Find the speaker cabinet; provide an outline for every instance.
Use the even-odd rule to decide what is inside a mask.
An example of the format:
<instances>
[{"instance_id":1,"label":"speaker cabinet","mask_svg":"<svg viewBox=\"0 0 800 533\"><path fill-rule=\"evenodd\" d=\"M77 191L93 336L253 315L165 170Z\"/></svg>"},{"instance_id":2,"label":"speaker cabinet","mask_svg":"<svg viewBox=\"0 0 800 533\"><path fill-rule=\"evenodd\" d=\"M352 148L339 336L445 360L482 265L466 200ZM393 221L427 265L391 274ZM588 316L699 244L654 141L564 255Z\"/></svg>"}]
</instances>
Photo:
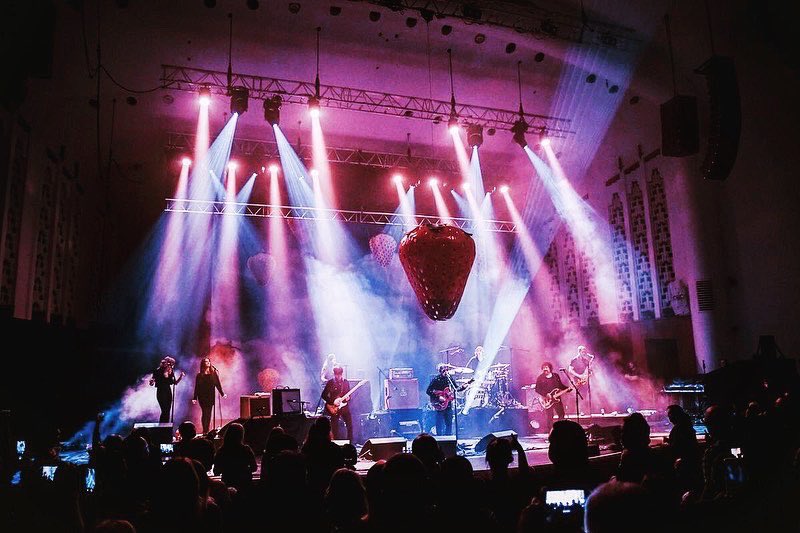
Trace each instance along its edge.
<instances>
[{"instance_id":1,"label":"speaker cabinet","mask_svg":"<svg viewBox=\"0 0 800 533\"><path fill-rule=\"evenodd\" d=\"M510 430L504 431L496 431L488 434L481 439L475 446L475 452L479 454L485 453L486 449L491 441L495 439L505 439L510 440L518 434L514 431Z\"/></svg>"},{"instance_id":2,"label":"speaker cabinet","mask_svg":"<svg viewBox=\"0 0 800 533\"><path fill-rule=\"evenodd\" d=\"M367 382L352 395L348 403L350 411L355 419L359 415L368 414L372 412L373 408L371 392L371 383ZM348 379L351 391L361 380L354 379Z\"/></svg>"},{"instance_id":3,"label":"speaker cabinet","mask_svg":"<svg viewBox=\"0 0 800 533\"><path fill-rule=\"evenodd\" d=\"M277 415L296 414L302 414L302 407L300 389L284 388L280 389L273 389L272 394L272 402L273 414Z\"/></svg>"},{"instance_id":4,"label":"speaker cabinet","mask_svg":"<svg viewBox=\"0 0 800 533\"><path fill-rule=\"evenodd\" d=\"M173 423L134 423L134 430L144 430L148 435L152 444L173 443Z\"/></svg>"},{"instance_id":5,"label":"speaker cabinet","mask_svg":"<svg viewBox=\"0 0 800 533\"><path fill-rule=\"evenodd\" d=\"M272 412L272 404L271 393L266 394L252 395L245 395L240 397L240 417L245 418L249 418L255 416L271 416Z\"/></svg>"},{"instance_id":6,"label":"speaker cabinet","mask_svg":"<svg viewBox=\"0 0 800 533\"><path fill-rule=\"evenodd\" d=\"M709 97L710 116L708 145L701 171L705 179L718 180L725 180L731 171L737 156L741 130L741 107L737 76L732 58L721 56L713 56L695 71L706 77Z\"/></svg>"},{"instance_id":7,"label":"speaker cabinet","mask_svg":"<svg viewBox=\"0 0 800 533\"><path fill-rule=\"evenodd\" d=\"M367 440L362 448L361 455L365 456L374 461L382 460L387 460L391 457L399 453L404 453L407 442L405 438L397 437L389 437L387 438L375 438Z\"/></svg>"},{"instance_id":8,"label":"speaker cabinet","mask_svg":"<svg viewBox=\"0 0 800 533\"><path fill-rule=\"evenodd\" d=\"M455 436L434 436L445 458L453 457L453 456L457 455L457 442Z\"/></svg>"},{"instance_id":9,"label":"speaker cabinet","mask_svg":"<svg viewBox=\"0 0 800 533\"><path fill-rule=\"evenodd\" d=\"M420 402L419 383L417 378L410 379L390 379L384 380L384 389L385 405L386 409L415 409L420 407Z\"/></svg>"},{"instance_id":10,"label":"speaker cabinet","mask_svg":"<svg viewBox=\"0 0 800 533\"><path fill-rule=\"evenodd\" d=\"M696 154L699 150L699 134L698 125L697 102L695 97L686 95L677 95L660 106L662 137L662 146L661 151L664 156L681 157Z\"/></svg>"}]
</instances>

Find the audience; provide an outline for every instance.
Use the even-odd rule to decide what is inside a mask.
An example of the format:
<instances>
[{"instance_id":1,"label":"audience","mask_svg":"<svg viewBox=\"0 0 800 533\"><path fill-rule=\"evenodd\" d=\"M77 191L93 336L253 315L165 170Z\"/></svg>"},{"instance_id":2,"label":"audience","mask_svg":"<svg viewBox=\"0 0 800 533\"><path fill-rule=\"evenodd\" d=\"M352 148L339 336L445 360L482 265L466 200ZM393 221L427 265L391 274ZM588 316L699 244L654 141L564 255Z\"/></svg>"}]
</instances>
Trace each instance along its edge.
<instances>
[{"instance_id":1,"label":"audience","mask_svg":"<svg viewBox=\"0 0 800 533\"><path fill-rule=\"evenodd\" d=\"M664 412L673 426L664 446L650 446L650 423L638 412L625 417L620 433L621 452L589 460L586 431L574 421L560 420L553 424L547 454L552 464L530 468L520 442L515 438L494 438L485 449L488 472L477 473L464 455L445 459L436 439L423 433L412 442L411 451L374 463L365 474L356 471L357 448L341 447L332 441L330 421L323 417L314 421L300 452L297 440L278 426L265 439L259 483L251 481L256 467L255 453L245 443L244 426L234 422L225 427L222 446L214 456L212 442L197 436L192 422L181 423L173 457L165 459L146 433L137 428L124 438L113 433L101 440L98 427L94 434L89 466L96 471L96 487L90 494L83 488L85 469L61 461L43 445L36 457L20 460L17 486L3 497L11 524L2 531L68 531L129 532L298 530L345 533L375 531L492 531L511 532L584 531L592 533L639 531L800 531L800 515L794 511L800 492L800 418L793 396L782 394L770 405L749 398L727 405L710 405L705 412L706 439L699 443L690 416L676 404ZM51 482L43 478L42 466L57 467Z\"/></svg>"},{"instance_id":2,"label":"audience","mask_svg":"<svg viewBox=\"0 0 800 533\"><path fill-rule=\"evenodd\" d=\"M251 485L253 472L257 471L257 465L254 453L250 447L243 443L244 437L244 427L238 423L231 423L225 432L222 445L214 458L213 470L215 475L220 475L222 480L225 484L238 490L247 490Z\"/></svg>"}]
</instances>

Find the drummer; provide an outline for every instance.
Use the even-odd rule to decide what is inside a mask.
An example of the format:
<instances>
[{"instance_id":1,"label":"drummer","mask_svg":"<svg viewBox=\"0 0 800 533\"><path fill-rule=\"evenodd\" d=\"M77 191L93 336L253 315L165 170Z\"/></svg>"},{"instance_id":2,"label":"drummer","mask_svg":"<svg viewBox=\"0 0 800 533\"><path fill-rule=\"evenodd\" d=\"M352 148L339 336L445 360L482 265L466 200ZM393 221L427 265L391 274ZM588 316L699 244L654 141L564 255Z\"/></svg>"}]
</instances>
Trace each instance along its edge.
<instances>
[{"instance_id":1,"label":"drummer","mask_svg":"<svg viewBox=\"0 0 800 533\"><path fill-rule=\"evenodd\" d=\"M484 353L484 347L480 345L475 348L474 354L469 360L466 365L473 373L476 372L483 359Z\"/></svg>"}]
</instances>

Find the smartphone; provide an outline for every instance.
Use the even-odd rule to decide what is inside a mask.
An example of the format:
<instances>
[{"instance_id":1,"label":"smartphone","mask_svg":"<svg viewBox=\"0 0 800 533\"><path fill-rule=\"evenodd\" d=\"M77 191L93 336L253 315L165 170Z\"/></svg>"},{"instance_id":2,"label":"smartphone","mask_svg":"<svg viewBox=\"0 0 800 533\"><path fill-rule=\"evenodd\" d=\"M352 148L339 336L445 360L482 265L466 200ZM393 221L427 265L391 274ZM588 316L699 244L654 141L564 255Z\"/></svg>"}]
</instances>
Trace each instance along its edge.
<instances>
[{"instance_id":1,"label":"smartphone","mask_svg":"<svg viewBox=\"0 0 800 533\"><path fill-rule=\"evenodd\" d=\"M563 514L569 514L575 511L582 509L585 502L585 491L582 489L568 489L564 490L547 490L545 494L545 503L550 510Z\"/></svg>"},{"instance_id":2,"label":"smartphone","mask_svg":"<svg viewBox=\"0 0 800 533\"><path fill-rule=\"evenodd\" d=\"M42 477L47 480L52 481L54 480L55 473L58 467L56 466L42 466Z\"/></svg>"},{"instance_id":3,"label":"smartphone","mask_svg":"<svg viewBox=\"0 0 800 533\"><path fill-rule=\"evenodd\" d=\"M24 454L26 450L26 441L24 440L18 440L16 443L16 448L18 456L21 458Z\"/></svg>"},{"instance_id":4,"label":"smartphone","mask_svg":"<svg viewBox=\"0 0 800 533\"><path fill-rule=\"evenodd\" d=\"M735 448L731 448L730 451L733 456L737 458L741 458L742 456L741 448L737 447L733 447Z\"/></svg>"},{"instance_id":5,"label":"smartphone","mask_svg":"<svg viewBox=\"0 0 800 533\"><path fill-rule=\"evenodd\" d=\"M171 443L163 443L161 444L160 445L160 450L163 455L170 455L173 453L174 449L174 445Z\"/></svg>"},{"instance_id":6,"label":"smartphone","mask_svg":"<svg viewBox=\"0 0 800 533\"><path fill-rule=\"evenodd\" d=\"M95 470L94 468L87 468L85 479L85 488L86 492L91 493L94 491L96 483Z\"/></svg>"}]
</instances>

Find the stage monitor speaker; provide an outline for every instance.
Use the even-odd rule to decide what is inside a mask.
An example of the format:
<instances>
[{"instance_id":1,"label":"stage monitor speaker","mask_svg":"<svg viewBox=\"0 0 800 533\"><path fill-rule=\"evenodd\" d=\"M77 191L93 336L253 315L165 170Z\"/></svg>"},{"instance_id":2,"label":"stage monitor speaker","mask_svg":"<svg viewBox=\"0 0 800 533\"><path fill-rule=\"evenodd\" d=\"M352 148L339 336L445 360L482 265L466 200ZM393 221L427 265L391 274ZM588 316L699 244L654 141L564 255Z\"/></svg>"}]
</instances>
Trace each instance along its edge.
<instances>
[{"instance_id":1,"label":"stage monitor speaker","mask_svg":"<svg viewBox=\"0 0 800 533\"><path fill-rule=\"evenodd\" d=\"M245 418L249 418L255 416L271 416L272 412L272 401L270 392L265 394L245 395L240 397L240 417Z\"/></svg>"},{"instance_id":2,"label":"stage monitor speaker","mask_svg":"<svg viewBox=\"0 0 800 533\"><path fill-rule=\"evenodd\" d=\"M273 389L272 394L272 411L274 415L302 414L302 406L300 389L286 387L286 388Z\"/></svg>"},{"instance_id":3,"label":"stage monitor speaker","mask_svg":"<svg viewBox=\"0 0 800 533\"><path fill-rule=\"evenodd\" d=\"M453 457L457 455L457 441L455 436L447 435L442 436L434 436L445 458Z\"/></svg>"},{"instance_id":4,"label":"stage monitor speaker","mask_svg":"<svg viewBox=\"0 0 800 533\"><path fill-rule=\"evenodd\" d=\"M148 435L152 444L173 443L173 423L134 423L134 430L143 429Z\"/></svg>"},{"instance_id":5,"label":"stage monitor speaker","mask_svg":"<svg viewBox=\"0 0 800 533\"><path fill-rule=\"evenodd\" d=\"M681 157L696 154L699 150L699 136L696 97L685 95L677 95L660 106L662 139L662 156Z\"/></svg>"},{"instance_id":6,"label":"stage monitor speaker","mask_svg":"<svg viewBox=\"0 0 800 533\"><path fill-rule=\"evenodd\" d=\"M504 431L497 431L490 433L485 436L476 444L474 449L476 453L480 454L485 452L490 442L495 439L505 439L510 440L518 435L516 432L511 430Z\"/></svg>"},{"instance_id":7,"label":"stage monitor speaker","mask_svg":"<svg viewBox=\"0 0 800 533\"><path fill-rule=\"evenodd\" d=\"M411 379L388 379L384 380L384 389L385 405L386 409L415 409L420 407L419 383L417 378Z\"/></svg>"},{"instance_id":8,"label":"stage monitor speaker","mask_svg":"<svg viewBox=\"0 0 800 533\"><path fill-rule=\"evenodd\" d=\"M367 440L361 450L361 457L367 457L374 461L382 460L387 460L391 457L399 453L404 453L407 442L405 438L399 437L389 437L387 438L375 438Z\"/></svg>"}]
</instances>

